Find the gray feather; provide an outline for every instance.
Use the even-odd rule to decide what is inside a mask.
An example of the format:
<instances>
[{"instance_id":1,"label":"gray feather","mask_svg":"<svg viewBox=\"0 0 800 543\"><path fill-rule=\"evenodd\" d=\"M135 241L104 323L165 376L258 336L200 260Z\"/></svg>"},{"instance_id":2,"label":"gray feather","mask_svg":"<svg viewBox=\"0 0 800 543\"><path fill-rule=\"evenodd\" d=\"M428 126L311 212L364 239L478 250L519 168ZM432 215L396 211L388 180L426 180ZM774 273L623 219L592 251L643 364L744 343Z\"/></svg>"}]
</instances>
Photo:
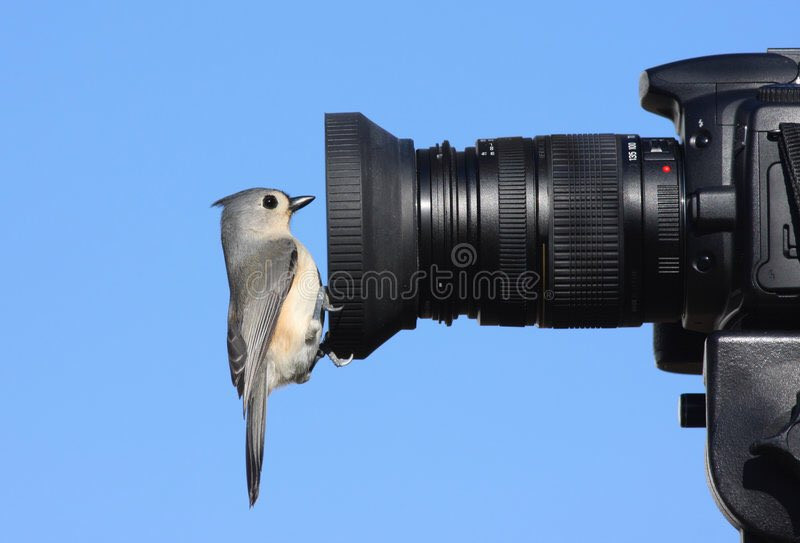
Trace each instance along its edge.
<instances>
[{"instance_id":1,"label":"gray feather","mask_svg":"<svg viewBox=\"0 0 800 543\"><path fill-rule=\"evenodd\" d=\"M297 257L297 251L293 239L284 238L264 243L245 257L240 265L235 267L233 285L236 307L235 311L240 322L239 334L243 337L248 353L244 370L244 397L249 399L249 392L256 381L255 377L261 367L267 363L266 356L280 311L294 277Z\"/></svg>"},{"instance_id":2,"label":"gray feather","mask_svg":"<svg viewBox=\"0 0 800 543\"><path fill-rule=\"evenodd\" d=\"M251 507L258 496L260 475L263 458L268 377L270 370L267 354L281 308L294 278L297 258L297 250L293 240L287 237L250 246L247 251L237 251L238 260L228 260L228 271L231 294L228 327L228 354L232 381L243 401L243 407L246 418L246 440L247 476Z\"/></svg>"},{"instance_id":3,"label":"gray feather","mask_svg":"<svg viewBox=\"0 0 800 543\"><path fill-rule=\"evenodd\" d=\"M229 317L227 345L231 378L232 383L237 390L238 395L241 399L244 389L244 381L243 376L247 354L247 347L243 338L240 332L241 327L235 312L235 304L232 300L229 306Z\"/></svg>"},{"instance_id":4,"label":"gray feather","mask_svg":"<svg viewBox=\"0 0 800 543\"><path fill-rule=\"evenodd\" d=\"M261 372L256 375L257 382L247 403L246 446L246 469L250 508L254 505L259 495L261 474L263 459L266 414L267 408L267 387L269 366L267 365L258 371Z\"/></svg>"}]
</instances>

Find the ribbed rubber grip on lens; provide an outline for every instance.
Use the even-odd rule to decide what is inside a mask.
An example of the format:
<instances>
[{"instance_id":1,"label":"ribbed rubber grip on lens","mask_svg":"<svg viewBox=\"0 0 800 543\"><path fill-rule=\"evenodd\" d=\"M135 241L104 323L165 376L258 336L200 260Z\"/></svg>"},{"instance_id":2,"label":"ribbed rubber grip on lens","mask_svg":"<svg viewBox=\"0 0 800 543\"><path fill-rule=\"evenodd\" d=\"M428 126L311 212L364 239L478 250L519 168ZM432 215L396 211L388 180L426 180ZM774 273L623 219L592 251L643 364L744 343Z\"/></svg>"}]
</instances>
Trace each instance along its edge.
<instances>
[{"instance_id":1,"label":"ribbed rubber grip on lens","mask_svg":"<svg viewBox=\"0 0 800 543\"><path fill-rule=\"evenodd\" d=\"M332 115L326 118L326 162L328 225L328 264L332 282L329 286L333 303L345 305L340 314L335 315L336 341L343 348L352 351L357 347L364 327L364 303L361 290L363 273L362 178L362 144L359 131L360 118L356 116Z\"/></svg>"},{"instance_id":2,"label":"ribbed rubber grip on lens","mask_svg":"<svg viewBox=\"0 0 800 543\"><path fill-rule=\"evenodd\" d=\"M526 163L524 138L502 138L495 141L498 158L497 170L499 255L499 268L509 279L503 283L503 298L510 302L523 303L525 294L519 287L520 276L528 270L527 220L526 181Z\"/></svg>"},{"instance_id":3,"label":"ribbed rubber grip on lens","mask_svg":"<svg viewBox=\"0 0 800 543\"><path fill-rule=\"evenodd\" d=\"M417 266L417 230L416 207L417 198L413 141L405 139L398 139L359 113L326 114L325 121L328 251L328 291L332 305L343 309L329 313L329 335L325 345L342 358L352 354L359 359L365 358L389 337L401 329L412 329L416 324L417 304L412 282Z\"/></svg>"},{"instance_id":4,"label":"ribbed rubber grip on lens","mask_svg":"<svg viewBox=\"0 0 800 543\"><path fill-rule=\"evenodd\" d=\"M552 205L552 238L551 242L552 276L550 280L552 299L549 305L549 319L553 327L597 327L616 326L620 318L620 246L621 242L620 219L620 183L618 170L616 138L612 135L594 135L555 135L551 137Z\"/></svg>"}]
</instances>

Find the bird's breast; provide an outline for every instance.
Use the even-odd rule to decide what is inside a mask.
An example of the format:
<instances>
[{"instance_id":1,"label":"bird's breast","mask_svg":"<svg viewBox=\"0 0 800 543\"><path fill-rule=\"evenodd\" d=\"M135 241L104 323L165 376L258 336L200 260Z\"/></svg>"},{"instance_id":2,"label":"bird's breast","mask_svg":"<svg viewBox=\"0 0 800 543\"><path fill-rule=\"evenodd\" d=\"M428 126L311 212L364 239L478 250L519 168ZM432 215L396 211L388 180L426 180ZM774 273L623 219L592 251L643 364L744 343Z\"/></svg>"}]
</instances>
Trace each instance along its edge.
<instances>
[{"instance_id":1,"label":"bird's breast","mask_svg":"<svg viewBox=\"0 0 800 543\"><path fill-rule=\"evenodd\" d=\"M316 354L321 336L321 328L318 315L313 315L320 287L318 271L312 258L305 248L298 243L298 256L296 269L292 284L280 310L275 329L268 353L273 365L276 381L270 380L272 385L276 386L295 381L297 377L307 374Z\"/></svg>"}]
</instances>

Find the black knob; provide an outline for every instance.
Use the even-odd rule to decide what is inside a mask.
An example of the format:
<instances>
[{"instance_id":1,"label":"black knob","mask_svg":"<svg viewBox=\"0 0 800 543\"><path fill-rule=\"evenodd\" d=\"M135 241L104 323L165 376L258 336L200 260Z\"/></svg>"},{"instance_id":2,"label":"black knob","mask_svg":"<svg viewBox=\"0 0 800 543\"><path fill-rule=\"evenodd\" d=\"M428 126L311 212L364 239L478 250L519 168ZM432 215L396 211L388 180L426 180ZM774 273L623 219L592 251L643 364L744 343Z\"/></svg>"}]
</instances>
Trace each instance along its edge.
<instances>
[{"instance_id":1,"label":"black knob","mask_svg":"<svg viewBox=\"0 0 800 543\"><path fill-rule=\"evenodd\" d=\"M753 443L750 448L751 455L771 457L780 462L787 468L793 471L795 475L800 476L800 393L798 393L796 402L791 411L790 419L780 432L772 436L761 439Z\"/></svg>"},{"instance_id":2,"label":"black knob","mask_svg":"<svg viewBox=\"0 0 800 543\"><path fill-rule=\"evenodd\" d=\"M721 232L729 232L735 229L737 217L736 188L730 184L725 186L700 188L691 194L689 201L689 213L692 226L696 234L705 234Z\"/></svg>"},{"instance_id":3,"label":"black knob","mask_svg":"<svg viewBox=\"0 0 800 543\"><path fill-rule=\"evenodd\" d=\"M703 393L685 393L680 396L679 410L680 426L683 428L706 428L706 395Z\"/></svg>"}]
</instances>

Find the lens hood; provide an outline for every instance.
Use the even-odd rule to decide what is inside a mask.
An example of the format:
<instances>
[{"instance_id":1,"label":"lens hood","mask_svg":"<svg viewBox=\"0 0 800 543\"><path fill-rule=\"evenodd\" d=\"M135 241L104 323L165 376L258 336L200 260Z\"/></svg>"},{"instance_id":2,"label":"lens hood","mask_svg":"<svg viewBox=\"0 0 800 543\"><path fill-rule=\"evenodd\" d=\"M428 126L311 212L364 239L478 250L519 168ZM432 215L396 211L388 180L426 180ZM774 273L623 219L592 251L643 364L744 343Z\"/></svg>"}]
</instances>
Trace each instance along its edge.
<instances>
[{"instance_id":1,"label":"lens hood","mask_svg":"<svg viewBox=\"0 0 800 543\"><path fill-rule=\"evenodd\" d=\"M328 250L328 289L332 304L343 309L329 313L329 346L339 355L363 359L400 329L413 329L416 323L418 295L413 279L418 266L417 243L417 189L414 147L411 139L398 139L359 113L337 113L325 115L326 181Z\"/></svg>"}]
</instances>

